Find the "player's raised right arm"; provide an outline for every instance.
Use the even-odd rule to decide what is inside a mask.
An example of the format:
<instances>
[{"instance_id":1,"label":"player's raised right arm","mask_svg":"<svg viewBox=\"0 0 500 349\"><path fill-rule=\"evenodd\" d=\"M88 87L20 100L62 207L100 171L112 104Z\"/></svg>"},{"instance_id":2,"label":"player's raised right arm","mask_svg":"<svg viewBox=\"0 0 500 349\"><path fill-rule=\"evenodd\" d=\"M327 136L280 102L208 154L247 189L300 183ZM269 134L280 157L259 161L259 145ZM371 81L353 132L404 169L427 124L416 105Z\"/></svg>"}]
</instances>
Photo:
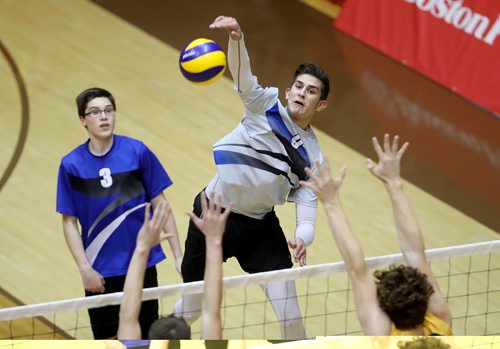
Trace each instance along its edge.
<instances>
[{"instance_id":1,"label":"player's raised right arm","mask_svg":"<svg viewBox=\"0 0 500 349\"><path fill-rule=\"evenodd\" d=\"M228 51L227 55L228 61L228 66L233 78L236 89L240 92L244 92L251 88L254 83L256 78L252 75L249 56L245 44L244 37L239 24L234 17L218 16L209 27L212 29L223 29L227 31L229 35Z\"/></svg>"},{"instance_id":2,"label":"player's raised right arm","mask_svg":"<svg viewBox=\"0 0 500 349\"><path fill-rule=\"evenodd\" d=\"M399 240L400 248L406 263L408 265L418 269L422 272L427 275L428 280L433 287L434 292L430 298L428 307L429 311L433 313L449 324L451 325L451 312L444 296L441 291L438 283L433 274L425 254L425 248L423 236L415 214L409 199L404 190L400 172L401 160L410 143L406 142L399 148L399 136L397 135L391 140L389 135L385 133L382 146L375 137L372 140L374 149L378 156L378 163L374 163L371 159L367 159L367 168L373 175L384 183L392 205L394 219Z\"/></svg>"},{"instance_id":3,"label":"player's raised right arm","mask_svg":"<svg viewBox=\"0 0 500 349\"><path fill-rule=\"evenodd\" d=\"M208 28L215 29L225 29L228 33L231 39L237 41L242 38L242 32L239 24L235 18L226 16L218 16Z\"/></svg>"},{"instance_id":4,"label":"player's raised right arm","mask_svg":"<svg viewBox=\"0 0 500 349\"><path fill-rule=\"evenodd\" d=\"M324 206L330 228L338 249L345 263L346 269L352 283L358 319L365 335L386 335L390 329L390 322L387 316L383 312L378 305L375 283L372 279L366 266L364 254L360 244L351 229L343 210L339 195L339 191L346 174L346 166L342 168L338 178L332 178L328 160L325 156L324 162L322 167L318 161L317 166L320 170L318 175L314 174L311 169L307 168L305 170L311 181L305 182L301 180L300 184L314 191Z\"/></svg>"}]
</instances>

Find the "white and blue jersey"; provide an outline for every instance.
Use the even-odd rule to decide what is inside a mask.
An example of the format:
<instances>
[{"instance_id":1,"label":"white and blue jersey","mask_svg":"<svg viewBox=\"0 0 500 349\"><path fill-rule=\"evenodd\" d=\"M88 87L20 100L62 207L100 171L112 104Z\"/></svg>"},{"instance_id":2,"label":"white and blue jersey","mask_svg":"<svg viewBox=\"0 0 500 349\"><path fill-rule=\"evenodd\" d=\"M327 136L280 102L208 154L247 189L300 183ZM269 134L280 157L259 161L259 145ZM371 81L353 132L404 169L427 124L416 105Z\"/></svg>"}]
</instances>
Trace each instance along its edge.
<instances>
[{"instance_id":1,"label":"white and blue jersey","mask_svg":"<svg viewBox=\"0 0 500 349\"><path fill-rule=\"evenodd\" d=\"M62 214L76 217L81 225L83 246L88 260L94 269L105 277L125 275L136 244L137 235L144 219L144 205L160 194L173 183L156 156L140 141L120 135L114 135L112 148L103 156L93 155L88 148L88 141L77 147L63 158L59 169L56 211ZM146 267L151 267L166 258L161 247L157 245L152 249Z\"/></svg>"},{"instance_id":2,"label":"white and blue jersey","mask_svg":"<svg viewBox=\"0 0 500 349\"><path fill-rule=\"evenodd\" d=\"M317 207L317 196L310 190L299 185L299 180L308 180L304 170L306 166L315 170L315 161L322 161L322 157L317 139L311 127L305 131L295 124L278 98L278 88L262 88L255 77L252 87L239 94L245 106L245 113L241 122L232 132L214 144L214 157L218 172L207 188L208 193L212 190L222 195L224 207L233 201L233 211L255 218L261 218L275 206L283 204L288 200L303 205Z\"/></svg>"}]
</instances>

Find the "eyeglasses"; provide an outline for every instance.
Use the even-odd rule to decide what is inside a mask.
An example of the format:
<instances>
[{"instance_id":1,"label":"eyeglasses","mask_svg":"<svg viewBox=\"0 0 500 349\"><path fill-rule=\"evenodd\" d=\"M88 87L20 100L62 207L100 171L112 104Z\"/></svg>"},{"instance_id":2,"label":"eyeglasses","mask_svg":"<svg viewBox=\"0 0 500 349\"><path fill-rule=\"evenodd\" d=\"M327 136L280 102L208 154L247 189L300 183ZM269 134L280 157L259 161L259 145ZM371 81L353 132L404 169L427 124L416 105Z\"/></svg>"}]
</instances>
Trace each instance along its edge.
<instances>
[{"instance_id":1,"label":"eyeglasses","mask_svg":"<svg viewBox=\"0 0 500 349\"><path fill-rule=\"evenodd\" d=\"M89 116L89 115L93 118L95 118L100 117L103 112L105 115L106 116L114 116L115 112L114 108L112 107L107 107L104 109L100 109L98 108L92 109L88 112L83 115L85 116Z\"/></svg>"}]
</instances>

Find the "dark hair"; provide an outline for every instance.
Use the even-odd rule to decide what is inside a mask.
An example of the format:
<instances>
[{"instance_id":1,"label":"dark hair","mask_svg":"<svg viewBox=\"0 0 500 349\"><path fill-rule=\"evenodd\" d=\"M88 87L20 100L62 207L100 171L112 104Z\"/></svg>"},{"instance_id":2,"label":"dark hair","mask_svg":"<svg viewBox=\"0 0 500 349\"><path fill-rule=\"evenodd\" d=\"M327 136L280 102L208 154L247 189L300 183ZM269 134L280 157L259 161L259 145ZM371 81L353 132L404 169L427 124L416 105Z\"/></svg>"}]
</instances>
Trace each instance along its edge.
<instances>
[{"instance_id":1,"label":"dark hair","mask_svg":"<svg viewBox=\"0 0 500 349\"><path fill-rule=\"evenodd\" d=\"M182 317L178 317L173 314L163 317L161 317L153 322L148 332L148 339L191 339L191 330L189 326L186 322Z\"/></svg>"},{"instance_id":2,"label":"dark hair","mask_svg":"<svg viewBox=\"0 0 500 349\"><path fill-rule=\"evenodd\" d=\"M105 97L109 99L112 104L114 109L116 110L116 106L114 98L112 94L108 91L101 88L96 87L90 88L85 90L79 94L76 98L76 102L79 116L84 117L86 107L89 102L94 99L100 97Z\"/></svg>"},{"instance_id":3,"label":"dark hair","mask_svg":"<svg viewBox=\"0 0 500 349\"><path fill-rule=\"evenodd\" d=\"M327 73L324 69L319 66L315 64L309 63L304 63L299 65L296 70L291 81L290 86L292 86L296 80L298 76L305 74L314 76L322 82L321 93L320 100L326 100L328 96L330 88L329 78Z\"/></svg>"},{"instance_id":4,"label":"dark hair","mask_svg":"<svg viewBox=\"0 0 500 349\"><path fill-rule=\"evenodd\" d=\"M445 343L440 339L436 337L417 337L410 341L405 341L407 342L399 341L397 344L399 349L450 349L451 347L450 345Z\"/></svg>"},{"instance_id":5,"label":"dark hair","mask_svg":"<svg viewBox=\"0 0 500 349\"><path fill-rule=\"evenodd\" d=\"M403 330L413 328L423 323L428 306L429 299L434 291L432 286L427 279L427 276L415 268L403 265L393 266L384 271L375 271L374 275L376 280L377 296L381 309L386 313L397 328Z\"/></svg>"}]
</instances>

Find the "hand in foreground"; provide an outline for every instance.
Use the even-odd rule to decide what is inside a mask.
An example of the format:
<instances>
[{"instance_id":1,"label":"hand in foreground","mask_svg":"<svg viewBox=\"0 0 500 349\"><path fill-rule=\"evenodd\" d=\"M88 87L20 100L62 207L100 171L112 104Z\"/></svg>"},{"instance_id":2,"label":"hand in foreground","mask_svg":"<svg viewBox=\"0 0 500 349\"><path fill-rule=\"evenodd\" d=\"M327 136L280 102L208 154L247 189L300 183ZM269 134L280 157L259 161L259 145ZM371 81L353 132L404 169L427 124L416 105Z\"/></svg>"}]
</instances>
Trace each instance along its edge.
<instances>
[{"instance_id":1,"label":"hand in foreground","mask_svg":"<svg viewBox=\"0 0 500 349\"><path fill-rule=\"evenodd\" d=\"M223 16L220 16L215 19L213 23L209 25L209 29L225 29L230 36L232 40L239 41L242 37L242 32L239 24L235 18Z\"/></svg>"},{"instance_id":2,"label":"hand in foreground","mask_svg":"<svg viewBox=\"0 0 500 349\"><path fill-rule=\"evenodd\" d=\"M220 195L217 199L217 204L215 204L214 196L215 196L214 192L210 192L210 200L207 200L205 193L202 190L200 199L201 201L202 213L201 217L197 217L193 212L188 212L187 214L198 228L205 235L206 239L222 239L222 235L224 234L226 222L231 211L232 205L231 203L222 213L221 200L222 202Z\"/></svg>"},{"instance_id":3,"label":"hand in foreground","mask_svg":"<svg viewBox=\"0 0 500 349\"><path fill-rule=\"evenodd\" d=\"M383 150L376 137L372 138L373 147L378 156L378 162L376 165L371 159L367 159L367 168L373 175L385 183L387 183L400 180L400 163L402 157L409 145L406 141L398 151L399 135L394 136L393 140L391 145L389 134L385 134L383 142Z\"/></svg>"},{"instance_id":4,"label":"hand in foreground","mask_svg":"<svg viewBox=\"0 0 500 349\"><path fill-rule=\"evenodd\" d=\"M144 222L138 234L137 239L136 248L145 248L150 249L173 235L164 233L163 230L171 214L171 209L169 205L166 201L161 201L155 208L153 218L150 219L151 204L147 203L145 207L145 215Z\"/></svg>"},{"instance_id":5,"label":"hand in foreground","mask_svg":"<svg viewBox=\"0 0 500 349\"><path fill-rule=\"evenodd\" d=\"M324 204L326 204L333 201L338 195L339 190L345 178L347 169L345 165L342 167L337 178L332 178L328 159L325 155L323 166L316 160L316 165L319 170L319 175L315 175L310 168L306 167L305 170L306 174L310 177L310 181L300 181L300 185L314 191L320 201Z\"/></svg>"}]
</instances>

